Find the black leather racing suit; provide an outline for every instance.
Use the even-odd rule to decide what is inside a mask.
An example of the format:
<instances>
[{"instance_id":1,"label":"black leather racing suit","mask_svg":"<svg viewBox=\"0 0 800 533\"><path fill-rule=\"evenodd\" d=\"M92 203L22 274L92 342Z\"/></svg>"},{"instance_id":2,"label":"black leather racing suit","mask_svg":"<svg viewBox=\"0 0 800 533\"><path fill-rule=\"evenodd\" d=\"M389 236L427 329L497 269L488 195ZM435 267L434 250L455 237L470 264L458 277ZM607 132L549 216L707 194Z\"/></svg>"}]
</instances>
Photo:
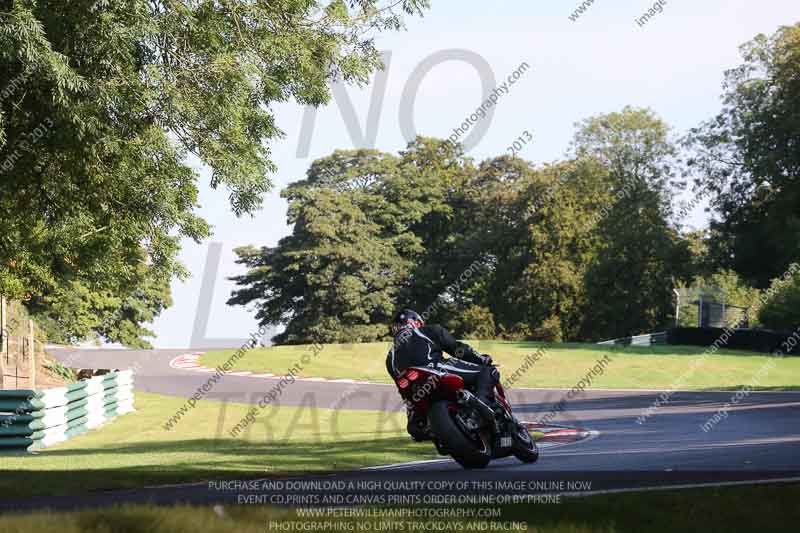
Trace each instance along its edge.
<instances>
[{"instance_id":1,"label":"black leather racing suit","mask_svg":"<svg viewBox=\"0 0 800 533\"><path fill-rule=\"evenodd\" d=\"M486 403L490 404L495 383L499 380L499 374L495 367L487 365L489 358L480 354L468 345L457 340L440 325L430 325L417 328L408 327L397 333L386 360L387 371L394 379L407 368L432 366L443 371L461 376L467 387L474 388L476 395ZM443 352L453 356L445 359Z\"/></svg>"}]
</instances>

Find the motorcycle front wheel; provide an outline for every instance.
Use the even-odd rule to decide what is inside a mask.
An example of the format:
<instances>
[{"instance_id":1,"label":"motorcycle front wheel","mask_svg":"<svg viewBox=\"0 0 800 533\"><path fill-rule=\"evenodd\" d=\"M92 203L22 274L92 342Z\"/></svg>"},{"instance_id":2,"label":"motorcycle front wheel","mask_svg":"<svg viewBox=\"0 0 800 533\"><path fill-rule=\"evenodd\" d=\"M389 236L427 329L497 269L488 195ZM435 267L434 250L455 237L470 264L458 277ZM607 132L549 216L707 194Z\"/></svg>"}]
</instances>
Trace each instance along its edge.
<instances>
[{"instance_id":1,"label":"motorcycle front wheel","mask_svg":"<svg viewBox=\"0 0 800 533\"><path fill-rule=\"evenodd\" d=\"M517 459L524 463L533 463L537 461L539 457L538 447L526 428L520 427L517 434L513 436L512 445L512 453Z\"/></svg>"}]
</instances>

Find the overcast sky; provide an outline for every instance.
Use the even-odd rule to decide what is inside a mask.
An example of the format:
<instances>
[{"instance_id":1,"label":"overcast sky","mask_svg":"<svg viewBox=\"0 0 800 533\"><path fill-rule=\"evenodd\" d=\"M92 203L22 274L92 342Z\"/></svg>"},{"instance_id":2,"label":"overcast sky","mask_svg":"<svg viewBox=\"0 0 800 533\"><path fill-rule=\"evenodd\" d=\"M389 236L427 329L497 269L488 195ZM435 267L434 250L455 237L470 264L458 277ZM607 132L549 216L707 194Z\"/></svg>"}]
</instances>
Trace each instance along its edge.
<instances>
[{"instance_id":1,"label":"overcast sky","mask_svg":"<svg viewBox=\"0 0 800 533\"><path fill-rule=\"evenodd\" d=\"M493 75L499 85L523 62L532 66L499 100L484 135L468 154L478 160L506 153L506 148L527 129L535 138L519 155L538 164L564 157L577 120L632 105L652 108L679 133L714 115L719 110L723 71L740 63L737 47L760 33L772 34L779 26L800 22L800 3L796 0L668 0L662 11L641 28L636 22L654 3L646 0L596 0L575 23L569 19L581 0L554 0L549 2L449 0L435 0L423 19L409 19L407 31L377 36L378 47L390 56L374 148L389 152L401 151L407 142L400 127L401 101L404 91L410 94L412 72L433 55L471 57L471 61L453 60L437 63L417 86L411 120L420 135L446 137L483 101L482 78ZM337 149L366 147L350 135L337 102L318 110L313 128L307 127L303 137L311 136L307 156L300 143L304 109L292 102L273 109L286 138L270 145L279 170L273 177L276 189L256 216L238 219L229 212L226 190L210 190L208 170L198 166L201 177L201 214L214 226L214 237L201 245L186 241L180 258L192 273L190 280L173 283L174 306L163 313L154 325L156 347L188 347L192 332L209 241L224 243L206 337L244 338L257 329L252 311L224 305L234 285L225 278L243 272L234 262L233 247L249 244L273 245L290 231L285 222L286 204L279 196L280 189L303 176L312 161ZM376 84L374 80L367 88L347 88L363 133ZM700 207L687 221L694 227L703 227L706 217Z\"/></svg>"}]
</instances>

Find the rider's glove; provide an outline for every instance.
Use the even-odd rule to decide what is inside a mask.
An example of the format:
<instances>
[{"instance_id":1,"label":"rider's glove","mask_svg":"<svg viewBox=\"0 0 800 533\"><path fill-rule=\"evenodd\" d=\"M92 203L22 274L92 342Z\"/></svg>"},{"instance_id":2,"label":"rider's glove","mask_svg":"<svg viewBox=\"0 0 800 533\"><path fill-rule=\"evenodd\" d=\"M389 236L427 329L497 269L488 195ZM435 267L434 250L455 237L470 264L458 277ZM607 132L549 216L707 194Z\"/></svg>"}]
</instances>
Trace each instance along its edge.
<instances>
[{"instance_id":1,"label":"rider's glove","mask_svg":"<svg viewBox=\"0 0 800 533\"><path fill-rule=\"evenodd\" d=\"M490 356L486 354L480 354L479 357L481 358L482 362L483 365L488 366L493 364L493 360L492 360L491 356Z\"/></svg>"}]
</instances>

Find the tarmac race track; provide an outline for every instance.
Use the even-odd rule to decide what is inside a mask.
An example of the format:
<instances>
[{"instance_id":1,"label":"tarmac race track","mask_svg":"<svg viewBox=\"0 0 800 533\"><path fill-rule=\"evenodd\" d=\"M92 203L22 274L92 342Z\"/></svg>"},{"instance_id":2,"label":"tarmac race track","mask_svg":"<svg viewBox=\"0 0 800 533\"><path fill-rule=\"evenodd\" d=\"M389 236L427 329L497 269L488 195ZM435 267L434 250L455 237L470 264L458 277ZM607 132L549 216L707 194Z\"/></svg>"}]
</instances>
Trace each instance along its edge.
<instances>
[{"instance_id":1,"label":"tarmac race track","mask_svg":"<svg viewBox=\"0 0 800 533\"><path fill-rule=\"evenodd\" d=\"M343 481L408 482L399 489L421 492L419 482L490 483L470 487L477 493L487 493L498 481L528 482L528 489L512 484L524 494L547 492L547 482L556 492L583 494L645 487L659 488L702 484L800 480L800 392L755 392L744 394L708 432L701 427L732 400L735 392L677 392L641 424L636 421L655 402L661 391L592 391L583 392L574 398L552 420L552 425L578 429L578 442L566 443L561 438L546 439L538 463L526 466L512 458L493 461L487 469L467 471L448 458L311 477L282 479L333 482ZM0 509L48 506L59 508L106 505L123 502L243 503L242 497L255 497L259 503L295 504L299 502L273 498L291 496L291 487L274 485L255 488L233 483L211 487L207 484L164 487L59 498L0 503ZM135 369L137 390L177 396L189 397L209 379L206 373L170 367L170 361L187 351L52 350L53 356L72 367ZM283 390L279 405L315 405L321 408L372 409L400 409L399 399L393 385L298 380ZM207 397L212 399L256 403L278 378L226 375ZM519 389L511 392L512 404L519 419L534 422L550 412L568 391ZM297 486L298 494L329 493L331 486ZM382 489L368 483L363 485L365 494L382 493ZM399 486L386 486L385 492L395 494Z\"/></svg>"}]
</instances>

